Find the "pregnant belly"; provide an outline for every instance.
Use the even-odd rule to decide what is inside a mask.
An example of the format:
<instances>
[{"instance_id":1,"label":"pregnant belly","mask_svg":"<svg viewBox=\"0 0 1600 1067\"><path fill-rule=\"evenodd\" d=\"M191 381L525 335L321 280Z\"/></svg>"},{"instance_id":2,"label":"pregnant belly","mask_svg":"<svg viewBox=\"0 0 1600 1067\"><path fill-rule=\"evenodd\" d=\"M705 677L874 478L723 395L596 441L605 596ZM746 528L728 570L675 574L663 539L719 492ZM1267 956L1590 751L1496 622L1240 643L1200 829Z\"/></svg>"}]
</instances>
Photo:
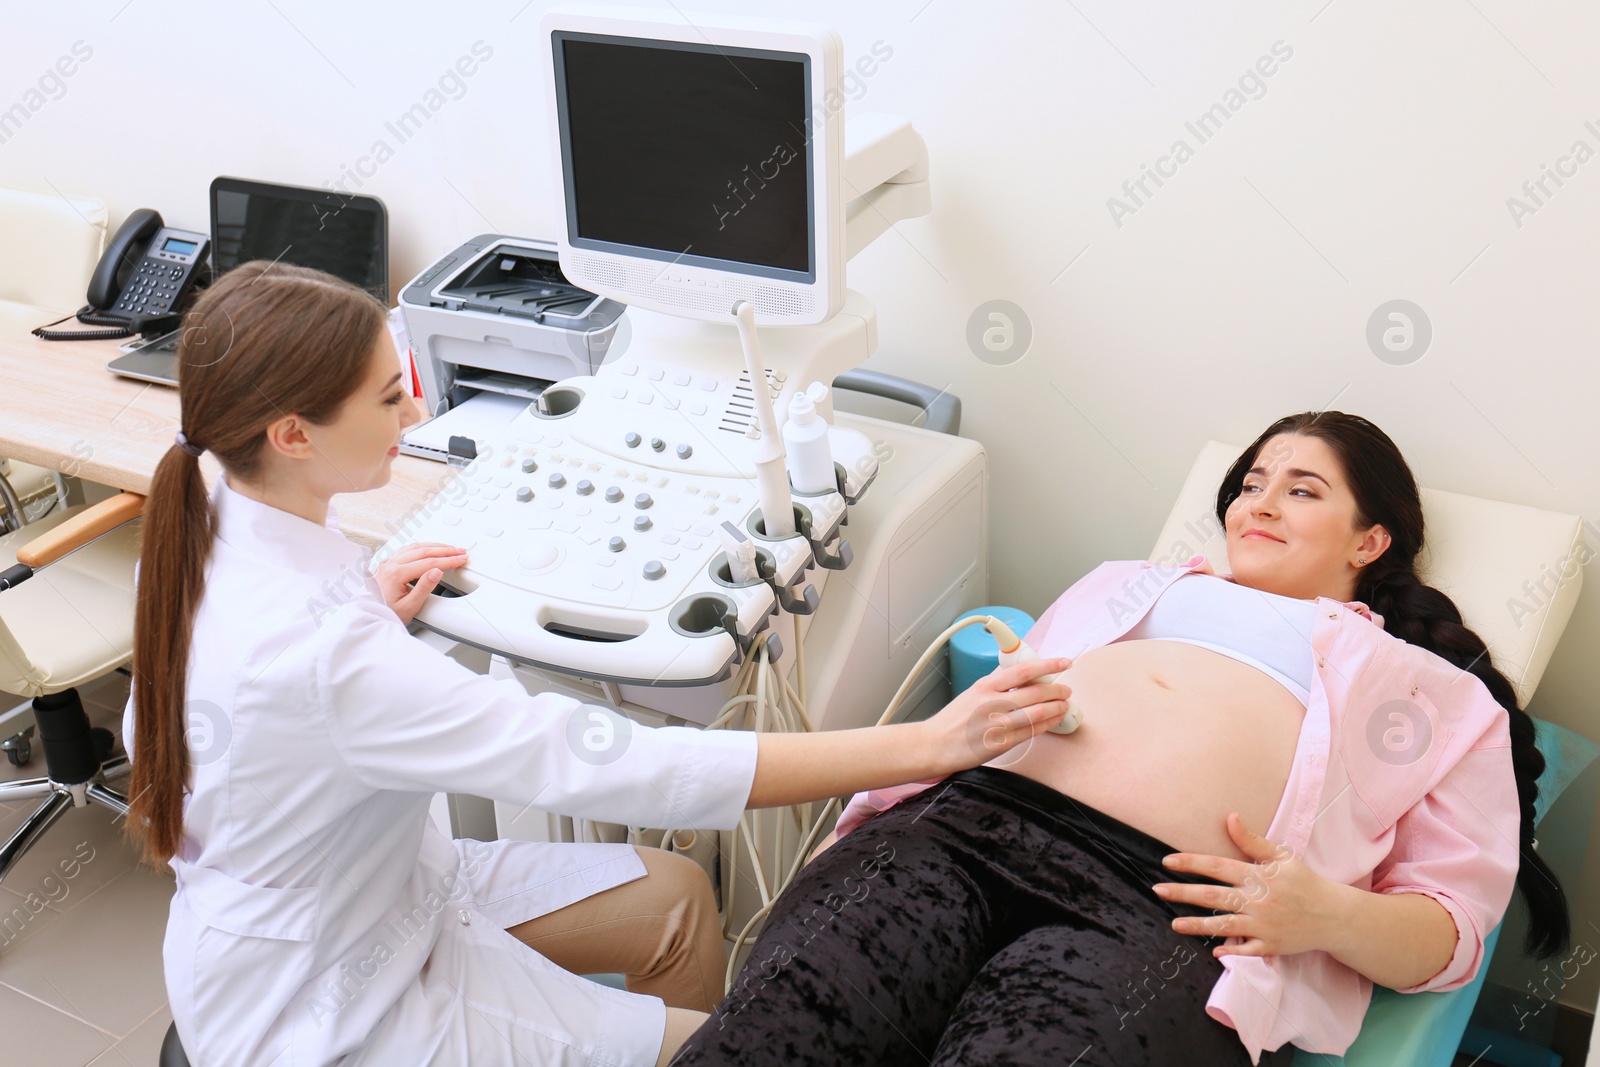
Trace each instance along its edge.
<instances>
[{"instance_id":1,"label":"pregnant belly","mask_svg":"<svg viewBox=\"0 0 1600 1067\"><path fill-rule=\"evenodd\" d=\"M1083 725L1071 735L1045 734L989 763L1029 777L1183 851L1244 858L1226 832L1227 813L1237 811L1249 829L1264 835L1280 802L1291 766L1305 709L1291 692L1260 670L1208 649L1166 639L1116 642L1083 653L1063 676L1084 716Z\"/></svg>"}]
</instances>

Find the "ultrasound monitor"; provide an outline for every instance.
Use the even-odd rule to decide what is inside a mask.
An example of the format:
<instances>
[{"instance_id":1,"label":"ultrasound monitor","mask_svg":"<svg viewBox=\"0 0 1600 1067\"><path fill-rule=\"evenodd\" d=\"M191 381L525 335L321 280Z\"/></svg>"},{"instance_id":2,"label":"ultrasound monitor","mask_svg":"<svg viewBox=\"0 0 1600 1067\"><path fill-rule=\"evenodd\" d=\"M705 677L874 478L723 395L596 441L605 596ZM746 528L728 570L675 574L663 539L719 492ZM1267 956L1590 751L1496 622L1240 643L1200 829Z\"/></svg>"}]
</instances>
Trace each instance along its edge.
<instances>
[{"instance_id":1,"label":"ultrasound monitor","mask_svg":"<svg viewBox=\"0 0 1600 1067\"><path fill-rule=\"evenodd\" d=\"M554 84L553 103L565 221L559 245L562 270L574 283L625 303L682 316L726 322L734 302L747 299L765 325L817 323L831 317L843 302L843 203L839 193L843 119L837 89L839 42L833 31L781 23L727 18L681 25L556 12L544 20Z\"/></svg>"}]
</instances>

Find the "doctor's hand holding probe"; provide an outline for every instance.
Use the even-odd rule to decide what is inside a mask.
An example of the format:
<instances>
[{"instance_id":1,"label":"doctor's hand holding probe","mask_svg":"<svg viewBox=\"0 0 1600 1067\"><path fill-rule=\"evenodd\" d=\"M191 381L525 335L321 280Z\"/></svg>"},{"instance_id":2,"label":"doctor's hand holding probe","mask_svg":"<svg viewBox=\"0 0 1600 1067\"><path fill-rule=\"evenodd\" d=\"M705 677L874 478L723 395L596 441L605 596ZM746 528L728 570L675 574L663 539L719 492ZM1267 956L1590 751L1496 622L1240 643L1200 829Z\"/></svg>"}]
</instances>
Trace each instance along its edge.
<instances>
[{"instance_id":1,"label":"doctor's hand holding probe","mask_svg":"<svg viewBox=\"0 0 1600 1067\"><path fill-rule=\"evenodd\" d=\"M185 320L179 352L181 429L158 466L147 502L137 593L134 678L124 729L132 762L130 831L149 861L170 864L178 876L164 944L165 977L177 1032L194 1064L665 1063L721 997L726 953L708 878L685 856L625 844L449 841L428 815L433 794L449 791L624 825L733 829L746 808L799 804L976 767L1062 721L1070 692L1042 678L1070 666L1067 660L1026 661L997 671L925 721L811 734L771 734L626 724L617 713L479 674L409 636L404 625L465 553L452 545L414 544L368 576L369 551L346 540L330 520L330 498L386 485L401 433L420 417L399 376L381 302L325 273L256 261L232 270L203 294ZM601 760L572 739L595 712L615 717L627 742ZM209 450L223 469L208 497L198 458ZM578 975L623 972L629 991L607 988Z\"/></svg>"}]
</instances>

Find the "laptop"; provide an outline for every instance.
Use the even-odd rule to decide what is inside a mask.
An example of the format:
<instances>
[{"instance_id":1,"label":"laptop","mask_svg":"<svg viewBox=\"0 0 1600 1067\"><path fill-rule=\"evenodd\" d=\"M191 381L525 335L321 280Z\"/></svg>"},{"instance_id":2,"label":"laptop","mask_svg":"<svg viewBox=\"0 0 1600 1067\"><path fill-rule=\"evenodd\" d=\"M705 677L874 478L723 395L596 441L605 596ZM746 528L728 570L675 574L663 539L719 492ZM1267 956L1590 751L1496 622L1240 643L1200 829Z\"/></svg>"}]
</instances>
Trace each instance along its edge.
<instances>
[{"instance_id":1,"label":"laptop","mask_svg":"<svg viewBox=\"0 0 1600 1067\"><path fill-rule=\"evenodd\" d=\"M366 289L389 305L387 210L377 197L345 194L322 189L281 185L219 176L210 185L210 247L214 279L243 263L259 259L320 269ZM158 337L142 339L125 347L125 354L110 362L107 369L121 376L172 386L178 385L177 343L181 330Z\"/></svg>"}]
</instances>

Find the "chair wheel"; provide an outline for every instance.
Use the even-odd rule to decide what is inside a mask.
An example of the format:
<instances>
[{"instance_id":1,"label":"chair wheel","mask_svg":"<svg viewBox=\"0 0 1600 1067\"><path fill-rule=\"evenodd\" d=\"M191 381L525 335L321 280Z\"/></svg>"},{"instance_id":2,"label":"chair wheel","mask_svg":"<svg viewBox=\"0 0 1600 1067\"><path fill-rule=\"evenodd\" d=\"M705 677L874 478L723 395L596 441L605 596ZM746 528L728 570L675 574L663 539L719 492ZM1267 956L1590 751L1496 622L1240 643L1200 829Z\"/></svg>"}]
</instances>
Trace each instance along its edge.
<instances>
[{"instance_id":1,"label":"chair wheel","mask_svg":"<svg viewBox=\"0 0 1600 1067\"><path fill-rule=\"evenodd\" d=\"M29 726L20 732L0 741L0 749L4 749L11 766L21 766L29 762L31 758L31 738L35 730L35 726Z\"/></svg>"}]
</instances>

